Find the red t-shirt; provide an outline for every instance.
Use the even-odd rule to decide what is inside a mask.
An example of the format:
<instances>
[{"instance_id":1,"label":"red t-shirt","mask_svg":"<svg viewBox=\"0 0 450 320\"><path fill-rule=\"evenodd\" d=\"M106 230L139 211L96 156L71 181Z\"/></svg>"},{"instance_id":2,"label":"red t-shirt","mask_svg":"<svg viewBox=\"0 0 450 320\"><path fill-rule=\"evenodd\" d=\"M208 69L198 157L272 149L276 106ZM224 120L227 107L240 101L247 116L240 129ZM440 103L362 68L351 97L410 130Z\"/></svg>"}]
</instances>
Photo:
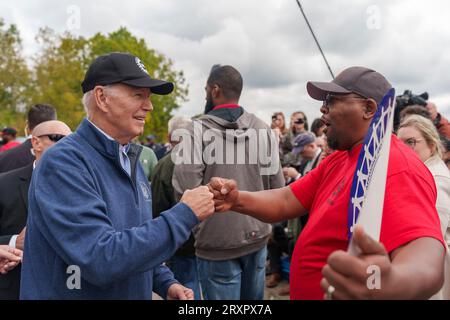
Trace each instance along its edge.
<instances>
[{"instance_id":1,"label":"red t-shirt","mask_svg":"<svg viewBox=\"0 0 450 320\"><path fill-rule=\"evenodd\" d=\"M1 147L0 148L0 152L6 151L11 149L21 144L19 143L21 142L15 141L11 141L7 143Z\"/></svg>"},{"instance_id":2,"label":"red t-shirt","mask_svg":"<svg viewBox=\"0 0 450 320\"><path fill-rule=\"evenodd\" d=\"M349 151L337 151L323 160L317 168L290 185L292 191L301 204L308 210L310 215L306 226L297 241L292 257L290 273L291 299L322 299L324 294L320 287L320 282L322 278L321 271L331 253L337 250L347 250L348 246L347 227L347 213L352 181L362 144ZM443 243L438 214L435 208L436 196L436 188L432 175L412 150L401 142L397 137L393 136L391 142L391 148L388 169L383 213L380 240L389 252L419 237L434 237Z\"/></svg>"}]
</instances>

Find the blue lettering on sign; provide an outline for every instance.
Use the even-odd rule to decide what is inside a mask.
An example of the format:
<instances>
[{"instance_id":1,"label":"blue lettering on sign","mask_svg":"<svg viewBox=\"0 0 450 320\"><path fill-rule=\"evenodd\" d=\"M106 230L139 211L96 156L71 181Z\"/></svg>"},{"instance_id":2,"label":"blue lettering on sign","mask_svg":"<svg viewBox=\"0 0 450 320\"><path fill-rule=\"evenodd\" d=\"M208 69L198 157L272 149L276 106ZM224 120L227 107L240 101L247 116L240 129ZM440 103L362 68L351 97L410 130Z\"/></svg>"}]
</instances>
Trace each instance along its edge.
<instances>
[{"instance_id":1,"label":"blue lettering on sign","mask_svg":"<svg viewBox=\"0 0 450 320\"><path fill-rule=\"evenodd\" d=\"M352 237L353 228L357 221L359 213L363 205L366 191L370 183L375 166L378 159L388 124L391 119L393 113L392 111L395 106L395 91L392 87L387 94L383 98L378 107L364 140L364 144L359 155L355 173L353 177L350 196L350 202L348 208L348 239Z\"/></svg>"}]
</instances>

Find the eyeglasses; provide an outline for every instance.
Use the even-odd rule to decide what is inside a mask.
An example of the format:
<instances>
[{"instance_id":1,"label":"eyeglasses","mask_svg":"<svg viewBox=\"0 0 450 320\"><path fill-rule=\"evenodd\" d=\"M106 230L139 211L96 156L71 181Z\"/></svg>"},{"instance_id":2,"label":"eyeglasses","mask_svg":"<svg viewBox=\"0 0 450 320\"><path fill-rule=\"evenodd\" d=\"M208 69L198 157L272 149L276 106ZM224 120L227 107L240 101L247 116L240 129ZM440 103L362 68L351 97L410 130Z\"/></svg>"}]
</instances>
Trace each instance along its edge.
<instances>
[{"instance_id":1,"label":"eyeglasses","mask_svg":"<svg viewBox=\"0 0 450 320\"><path fill-rule=\"evenodd\" d=\"M405 144L414 149L417 143L418 142L423 141L423 139L409 138L405 140L402 141L405 143Z\"/></svg>"},{"instance_id":2,"label":"eyeglasses","mask_svg":"<svg viewBox=\"0 0 450 320\"><path fill-rule=\"evenodd\" d=\"M323 106L325 107L329 107L332 103L333 105L334 100L344 100L348 99L361 100L366 100L369 98L361 97L356 97L344 95L339 95L327 94L325 99L323 102Z\"/></svg>"},{"instance_id":3,"label":"eyeglasses","mask_svg":"<svg viewBox=\"0 0 450 320\"><path fill-rule=\"evenodd\" d=\"M295 124L304 124L305 123L305 119L301 118L299 118L295 120L294 123Z\"/></svg>"},{"instance_id":4,"label":"eyeglasses","mask_svg":"<svg viewBox=\"0 0 450 320\"><path fill-rule=\"evenodd\" d=\"M63 138L65 137L65 135L59 134L48 134L44 135L38 136L39 138L44 137L48 137L51 141L56 143L57 142Z\"/></svg>"}]
</instances>

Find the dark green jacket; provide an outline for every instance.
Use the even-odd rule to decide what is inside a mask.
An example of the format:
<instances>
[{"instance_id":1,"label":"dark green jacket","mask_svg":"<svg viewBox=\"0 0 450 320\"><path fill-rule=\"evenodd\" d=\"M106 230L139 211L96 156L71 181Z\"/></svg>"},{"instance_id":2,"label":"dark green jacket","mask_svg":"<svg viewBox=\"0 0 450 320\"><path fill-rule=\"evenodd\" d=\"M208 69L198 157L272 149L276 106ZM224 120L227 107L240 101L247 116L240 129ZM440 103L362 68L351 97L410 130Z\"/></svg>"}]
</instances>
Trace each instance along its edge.
<instances>
[{"instance_id":1,"label":"dark green jacket","mask_svg":"<svg viewBox=\"0 0 450 320\"><path fill-rule=\"evenodd\" d=\"M142 150L140 155L139 160L141 163L143 170L144 168L144 173L149 181L151 181L151 177L157 164L158 160L154 152L151 148L144 146L142 146Z\"/></svg>"},{"instance_id":2,"label":"dark green jacket","mask_svg":"<svg viewBox=\"0 0 450 320\"><path fill-rule=\"evenodd\" d=\"M172 177L174 169L174 165L171 158L171 153L169 153L160 160L154 169L151 178L152 202L152 206L154 218L158 217L162 212L171 208L177 204L174 194L174 190L172 184ZM190 238L176 251L175 255L182 256L195 256L194 241L195 241L192 232Z\"/></svg>"}]
</instances>

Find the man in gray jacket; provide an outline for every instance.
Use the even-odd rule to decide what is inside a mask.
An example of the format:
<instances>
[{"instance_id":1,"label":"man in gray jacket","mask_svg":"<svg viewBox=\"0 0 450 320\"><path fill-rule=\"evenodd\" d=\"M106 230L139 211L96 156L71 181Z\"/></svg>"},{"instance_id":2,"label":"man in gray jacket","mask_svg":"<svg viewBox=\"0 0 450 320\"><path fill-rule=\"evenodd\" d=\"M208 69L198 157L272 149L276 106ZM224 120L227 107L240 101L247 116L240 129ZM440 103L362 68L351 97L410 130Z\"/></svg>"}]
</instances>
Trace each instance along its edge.
<instances>
[{"instance_id":1,"label":"man in gray jacket","mask_svg":"<svg viewBox=\"0 0 450 320\"><path fill-rule=\"evenodd\" d=\"M175 165L172 183L178 197L184 190L207 184L212 176L220 176L236 180L241 189L251 191L265 190L284 187L284 180L279 161L278 148L275 138L268 125L254 115L247 112L238 104L243 85L242 77L236 69L230 66L216 66L211 71L206 86L206 104L204 114L194 121L192 128L179 133L182 142L171 152ZM214 214L210 219L201 223L195 231L195 246L198 259L198 269L204 299L263 299L265 274L266 246L271 230L271 226L251 217L232 212Z\"/></svg>"}]
</instances>

